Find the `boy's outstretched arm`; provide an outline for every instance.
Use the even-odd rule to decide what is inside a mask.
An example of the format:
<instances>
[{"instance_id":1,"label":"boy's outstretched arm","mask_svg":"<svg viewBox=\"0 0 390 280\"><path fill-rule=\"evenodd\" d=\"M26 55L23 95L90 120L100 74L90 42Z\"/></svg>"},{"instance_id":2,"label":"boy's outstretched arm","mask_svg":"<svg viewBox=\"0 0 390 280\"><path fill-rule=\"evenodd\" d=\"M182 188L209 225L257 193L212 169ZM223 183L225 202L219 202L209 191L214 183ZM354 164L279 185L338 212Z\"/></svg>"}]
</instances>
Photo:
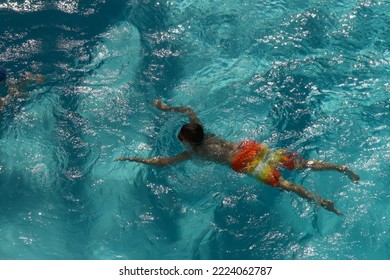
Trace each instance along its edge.
<instances>
[{"instance_id":1,"label":"boy's outstretched arm","mask_svg":"<svg viewBox=\"0 0 390 280\"><path fill-rule=\"evenodd\" d=\"M135 162L142 163L154 166L162 167L181 162L187 160L191 158L191 155L187 152L185 151L173 157L161 157L147 158L127 157L121 157L116 159L115 161L131 161Z\"/></svg>"},{"instance_id":2,"label":"boy's outstretched arm","mask_svg":"<svg viewBox=\"0 0 390 280\"><path fill-rule=\"evenodd\" d=\"M197 123L201 125L202 125L201 121L199 119L196 114L190 107L184 106L172 107L174 106L169 106L162 101L160 100L155 100L153 103L155 107L156 107L161 110L166 111L172 111L176 112L185 113L187 114L191 123Z\"/></svg>"}]
</instances>

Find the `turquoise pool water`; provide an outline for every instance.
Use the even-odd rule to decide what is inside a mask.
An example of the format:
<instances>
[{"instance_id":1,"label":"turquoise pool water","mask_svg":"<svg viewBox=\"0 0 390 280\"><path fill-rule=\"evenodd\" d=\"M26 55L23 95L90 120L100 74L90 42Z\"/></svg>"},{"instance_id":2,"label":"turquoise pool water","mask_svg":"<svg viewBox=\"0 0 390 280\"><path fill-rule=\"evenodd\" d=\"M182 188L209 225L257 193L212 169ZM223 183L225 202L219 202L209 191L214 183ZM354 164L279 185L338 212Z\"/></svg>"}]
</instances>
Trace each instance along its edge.
<instances>
[{"instance_id":1,"label":"turquoise pool water","mask_svg":"<svg viewBox=\"0 0 390 280\"><path fill-rule=\"evenodd\" d=\"M46 76L46 84L28 87L31 96L24 100L16 100L5 109L0 118L0 259L390 259L390 74L390 6L388 1L351 0L331 1L231 1L146 1L65 0L61 1L1 1L0 6L0 66L16 78L26 71L41 73ZM179 128L186 120L182 115L157 111L150 103L160 96L171 105L189 105L197 112L208 130L233 142L248 138L296 151L305 157L349 165L361 176L361 182L356 186L337 172L283 172L285 177L334 202L345 216L339 217L303 200L294 194L278 191L216 164L198 161L187 162L163 169L132 163L113 162L116 157L135 155L144 157L174 155L184 149L175 137Z\"/></svg>"}]
</instances>

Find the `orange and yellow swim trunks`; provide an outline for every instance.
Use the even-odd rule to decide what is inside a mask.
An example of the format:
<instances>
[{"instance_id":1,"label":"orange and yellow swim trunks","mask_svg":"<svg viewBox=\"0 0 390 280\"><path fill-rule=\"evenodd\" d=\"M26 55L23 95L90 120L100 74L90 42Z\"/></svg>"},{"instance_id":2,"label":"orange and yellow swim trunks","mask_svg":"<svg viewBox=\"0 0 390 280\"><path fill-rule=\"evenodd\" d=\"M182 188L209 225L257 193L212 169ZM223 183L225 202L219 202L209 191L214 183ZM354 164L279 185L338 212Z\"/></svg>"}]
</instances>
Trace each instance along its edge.
<instances>
[{"instance_id":1,"label":"orange and yellow swim trunks","mask_svg":"<svg viewBox=\"0 0 390 280\"><path fill-rule=\"evenodd\" d=\"M231 164L232 169L238 172L249 174L253 176L258 180L266 184L273 186L277 186L279 183L280 172L278 170L279 167L283 167L289 169L295 168L295 164L299 157L296 153L289 154L284 150L273 151L267 147L267 145L253 141L245 140L239 145L238 149L239 151L232 161Z\"/></svg>"}]
</instances>

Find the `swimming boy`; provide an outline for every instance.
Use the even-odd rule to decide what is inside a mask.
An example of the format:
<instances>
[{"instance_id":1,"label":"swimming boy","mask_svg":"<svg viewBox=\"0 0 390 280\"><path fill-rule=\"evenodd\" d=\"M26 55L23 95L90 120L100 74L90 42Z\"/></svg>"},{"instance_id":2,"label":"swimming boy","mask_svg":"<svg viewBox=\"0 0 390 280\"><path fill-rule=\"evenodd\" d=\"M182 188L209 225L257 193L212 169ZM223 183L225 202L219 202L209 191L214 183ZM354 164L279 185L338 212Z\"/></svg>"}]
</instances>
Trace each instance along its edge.
<instances>
[{"instance_id":1,"label":"swimming boy","mask_svg":"<svg viewBox=\"0 0 390 280\"><path fill-rule=\"evenodd\" d=\"M246 140L239 143L229 142L219 138L212 134L204 132L202 123L192 109L184 106L176 107L169 106L160 100L155 100L154 105L161 110L178 112L187 114L190 122L187 124L183 125L177 137L185 146L187 150L173 157L136 158L138 157L120 157L115 161L132 161L161 167L191 159L193 157L198 157L203 159L230 166L235 171L252 175L260 181L271 186L295 193L309 201L315 201L324 208L339 215L343 214L335 208L334 203L310 192L303 187L295 184L284 179L279 172L279 168L296 169L300 169L309 168L315 170L335 170L345 174L356 184L359 180L359 176L347 167L343 165L336 165L316 160L307 160L303 159L295 153L289 154L284 150L273 151L264 144L253 141Z\"/></svg>"},{"instance_id":2,"label":"swimming boy","mask_svg":"<svg viewBox=\"0 0 390 280\"><path fill-rule=\"evenodd\" d=\"M44 82L44 76L40 74L34 74L27 71L21 79L9 78L5 69L0 69L0 85L3 84L7 87L7 93L4 97L0 96L0 112L2 111L3 107L10 103L15 97L24 97L30 95L25 91L25 87L29 85L31 82L42 83Z\"/></svg>"}]
</instances>

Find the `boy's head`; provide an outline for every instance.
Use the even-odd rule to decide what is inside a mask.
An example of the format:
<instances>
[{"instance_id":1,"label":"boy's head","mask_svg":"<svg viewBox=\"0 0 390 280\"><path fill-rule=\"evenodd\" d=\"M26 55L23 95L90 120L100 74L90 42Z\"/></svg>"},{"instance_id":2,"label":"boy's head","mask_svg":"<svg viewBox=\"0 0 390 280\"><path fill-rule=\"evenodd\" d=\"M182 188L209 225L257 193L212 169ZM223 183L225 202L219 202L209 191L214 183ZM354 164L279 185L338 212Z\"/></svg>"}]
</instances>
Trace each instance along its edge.
<instances>
[{"instance_id":1,"label":"boy's head","mask_svg":"<svg viewBox=\"0 0 390 280\"><path fill-rule=\"evenodd\" d=\"M5 70L1 68L0 69L0 82L2 82L6 80L7 79L7 75L6 70Z\"/></svg>"},{"instance_id":2,"label":"boy's head","mask_svg":"<svg viewBox=\"0 0 390 280\"><path fill-rule=\"evenodd\" d=\"M181 141L185 141L191 144L192 145L201 145L204 139L204 132L203 128L200 124L194 123L190 123L188 124L183 125L178 135L179 140Z\"/></svg>"}]
</instances>

